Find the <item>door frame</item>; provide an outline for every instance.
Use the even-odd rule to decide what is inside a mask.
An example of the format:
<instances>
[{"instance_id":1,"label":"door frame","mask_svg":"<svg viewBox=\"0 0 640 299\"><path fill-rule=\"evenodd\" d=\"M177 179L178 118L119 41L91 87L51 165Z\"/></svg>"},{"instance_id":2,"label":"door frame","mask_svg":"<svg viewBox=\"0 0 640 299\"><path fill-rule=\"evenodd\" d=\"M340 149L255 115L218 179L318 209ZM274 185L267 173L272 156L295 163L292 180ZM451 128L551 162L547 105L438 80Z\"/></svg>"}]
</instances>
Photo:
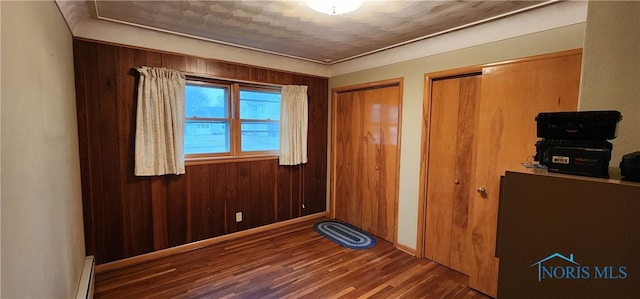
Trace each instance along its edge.
<instances>
[{"instance_id":1,"label":"door frame","mask_svg":"<svg viewBox=\"0 0 640 299\"><path fill-rule=\"evenodd\" d=\"M336 179L336 168L337 168L335 156L336 152L336 125L337 119L335 118L337 106L338 94L340 93L374 89L392 86L399 86L398 117L397 150L396 151L397 159L395 169L397 174L394 193L396 198L393 204L396 213L394 221L393 232L393 239L394 247L398 245L397 240L399 188L400 174L400 160L402 129L402 114L403 92L403 77L399 78L395 78L358 84L333 88L331 90L331 106L330 125L331 129L330 136L330 152L329 163L330 179L329 188L330 212L329 214L332 219L336 219L336 197L335 193Z\"/></svg>"}]
</instances>

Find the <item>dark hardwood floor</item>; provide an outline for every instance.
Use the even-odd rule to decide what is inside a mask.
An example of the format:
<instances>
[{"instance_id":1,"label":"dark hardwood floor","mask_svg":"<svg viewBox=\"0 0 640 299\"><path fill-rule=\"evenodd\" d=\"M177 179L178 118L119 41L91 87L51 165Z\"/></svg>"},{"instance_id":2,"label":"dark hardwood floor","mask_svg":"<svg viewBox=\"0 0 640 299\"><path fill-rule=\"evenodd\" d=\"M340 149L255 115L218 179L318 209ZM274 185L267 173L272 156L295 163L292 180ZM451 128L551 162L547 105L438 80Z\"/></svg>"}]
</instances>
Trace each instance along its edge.
<instances>
[{"instance_id":1,"label":"dark hardwood floor","mask_svg":"<svg viewBox=\"0 0 640 299\"><path fill-rule=\"evenodd\" d=\"M216 244L203 248L107 272L96 273L95 298L400 298L489 298L467 287L468 277L429 260L416 258L395 248L387 242L378 238L378 244L372 249L358 251L344 248L317 234L311 226L318 220L312 220Z\"/></svg>"}]
</instances>

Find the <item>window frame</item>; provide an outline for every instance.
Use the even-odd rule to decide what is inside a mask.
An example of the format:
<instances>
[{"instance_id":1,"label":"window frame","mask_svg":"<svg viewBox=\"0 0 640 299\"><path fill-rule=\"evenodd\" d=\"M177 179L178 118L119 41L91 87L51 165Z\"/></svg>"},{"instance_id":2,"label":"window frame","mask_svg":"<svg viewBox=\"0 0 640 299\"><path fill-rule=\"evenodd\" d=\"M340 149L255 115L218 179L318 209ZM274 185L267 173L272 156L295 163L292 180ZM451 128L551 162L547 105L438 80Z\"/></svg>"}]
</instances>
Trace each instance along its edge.
<instances>
[{"instance_id":1,"label":"window frame","mask_svg":"<svg viewBox=\"0 0 640 299\"><path fill-rule=\"evenodd\" d=\"M230 99L232 96L232 90L230 85L218 82L210 81L206 80L191 80L188 77L186 83L188 85L210 86L217 87L226 88L228 97L227 100L227 105L226 118L213 118L191 117L187 117L185 112L185 128L187 122L194 121L204 121L208 122L223 121L227 121L229 128L228 127L229 135L229 151L225 152L217 153L213 153L185 154L185 161L192 159L214 158L219 157L226 157L233 153L233 145L231 136L233 127L232 116L233 118L233 107ZM186 102L186 96L185 99Z\"/></svg>"},{"instance_id":2,"label":"window frame","mask_svg":"<svg viewBox=\"0 0 640 299\"><path fill-rule=\"evenodd\" d=\"M241 128L242 122L254 122L258 123L271 122L280 123L280 120L240 119L240 90L276 92L281 94L282 87L278 85L273 85L226 80L206 78L194 76L186 76L186 84L190 85L211 86L227 88L228 93L227 118L197 118L187 117L185 112L185 124L189 121L201 120L214 121L228 121L229 127L229 151L221 153L211 153L185 154L185 161L189 164L198 164L198 162L211 163L227 161L242 160L277 159L281 150L245 151L241 150L241 143L242 139Z\"/></svg>"},{"instance_id":3,"label":"window frame","mask_svg":"<svg viewBox=\"0 0 640 299\"><path fill-rule=\"evenodd\" d=\"M242 151L241 145L242 137L241 130L242 132L242 123L263 123L267 122L272 123L276 123L280 124L280 119L276 120L262 119L244 119L240 118L240 109L235 109L235 113L234 118L237 121L236 126L238 139L237 148L239 156L252 155L275 155L279 156L279 146L277 150L249 151ZM234 107L240 108L240 91L244 90L253 91L263 91L272 93L276 91L281 94L281 88L269 87L261 86L253 84L237 84L236 93L236 106ZM277 131L280 133L280 130Z\"/></svg>"}]
</instances>

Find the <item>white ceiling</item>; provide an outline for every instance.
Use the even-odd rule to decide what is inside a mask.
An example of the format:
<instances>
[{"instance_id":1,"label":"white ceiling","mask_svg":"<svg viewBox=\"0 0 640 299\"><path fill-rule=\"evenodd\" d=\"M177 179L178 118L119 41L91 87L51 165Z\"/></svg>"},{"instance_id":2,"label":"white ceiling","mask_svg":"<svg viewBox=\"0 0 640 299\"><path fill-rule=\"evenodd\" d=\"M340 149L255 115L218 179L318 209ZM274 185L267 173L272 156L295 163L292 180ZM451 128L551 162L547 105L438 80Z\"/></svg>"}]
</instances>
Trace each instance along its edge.
<instances>
[{"instance_id":1,"label":"white ceiling","mask_svg":"<svg viewBox=\"0 0 640 299\"><path fill-rule=\"evenodd\" d=\"M70 1L56 0L70 27L84 19L98 19L180 35L246 49L254 50L324 64L334 64L403 45L525 11L558 4L558 1L405 1L400 0L366 1L360 9L352 13L335 16L324 15L311 10L304 1L92 1Z\"/></svg>"}]
</instances>

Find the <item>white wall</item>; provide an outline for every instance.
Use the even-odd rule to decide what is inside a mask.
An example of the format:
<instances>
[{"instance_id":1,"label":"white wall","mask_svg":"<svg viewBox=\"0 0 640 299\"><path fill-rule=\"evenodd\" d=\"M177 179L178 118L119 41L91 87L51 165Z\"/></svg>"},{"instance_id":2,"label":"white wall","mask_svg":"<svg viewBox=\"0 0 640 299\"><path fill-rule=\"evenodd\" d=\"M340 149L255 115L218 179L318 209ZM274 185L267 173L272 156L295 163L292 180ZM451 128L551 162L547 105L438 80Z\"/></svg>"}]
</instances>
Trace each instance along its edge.
<instances>
[{"instance_id":1,"label":"white wall","mask_svg":"<svg viewBox=\"0 0 640 299\"><path fill-rule=\"evenodd\" d=\"M1 187L1 221L2 298L70 298L75 296L85 256L82 217L79 161L76 118L72 45L71 34L54 1L25 2L1 1L1 37L2 43L1 62L1 136L1 164L2 168Z\"/></svg>"},{"instance_id":2,"label":"white wall","mask_svg":"<svg viewBox=\"0 0 640 299\"><path fill-rule=\"evenodd\" d=\"M618 137L612 141L614 147L610 167L619 167L622 155L636 151L640 151L640 2L628 1L590 1L588 6L587 25L585 35L585 41L580 95L579 110L618 110L623 114L623 120L619 123Z\"/></svg>"},{"instance_id":3,"label":"white wall","mask_svg":"<svg viewBox=\"0 0 640 299\"><path fill-rule=\"evenodd\" d=\"M402 112L401 151L399 192L398 231L397 242L410 248L416 248L417 236L417 228L419 180L420 152L424 74L439 71L502 61L571 49L582 48L584 40L585 23L572 25L484 44L403 62L333 77L329 78L329 89L333 88L392 78L404 77ZM532 151L536 151L532 143ZM515 22L511 26L517 26ZM454 32L453 37L458 33Z\"/></svg>"}]
</instances>

